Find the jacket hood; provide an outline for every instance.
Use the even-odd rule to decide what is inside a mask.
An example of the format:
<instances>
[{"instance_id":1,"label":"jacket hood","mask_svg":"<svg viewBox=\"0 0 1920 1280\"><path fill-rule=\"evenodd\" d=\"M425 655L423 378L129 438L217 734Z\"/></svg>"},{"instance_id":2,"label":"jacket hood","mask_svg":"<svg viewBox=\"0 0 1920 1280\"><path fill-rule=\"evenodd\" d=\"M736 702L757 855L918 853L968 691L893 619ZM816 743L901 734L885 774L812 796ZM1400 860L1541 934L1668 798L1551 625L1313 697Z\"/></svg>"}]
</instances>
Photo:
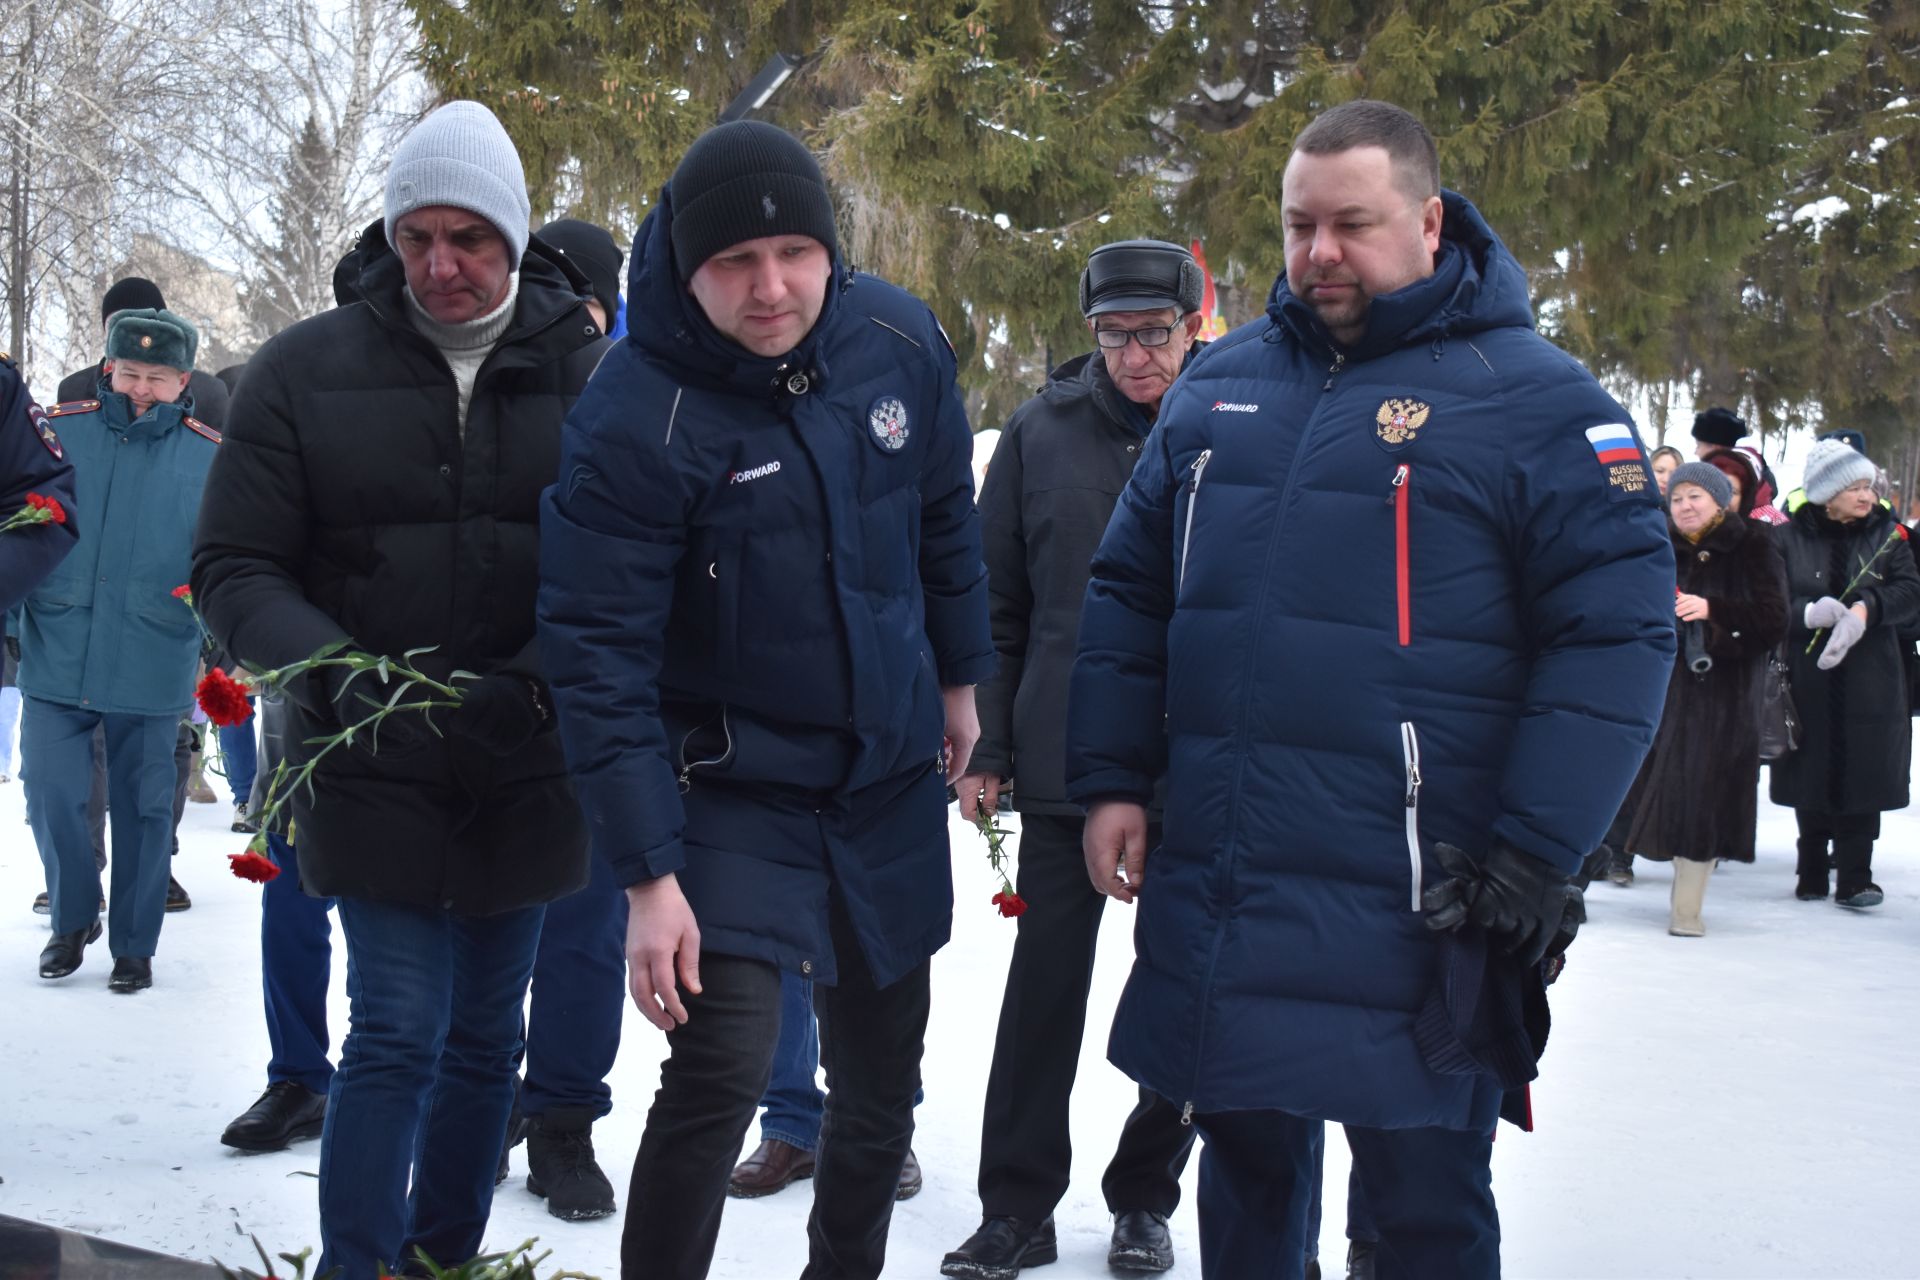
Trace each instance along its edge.
<instances>
[{"instance_id":1,"label":"jacket hood","mask_svg":"<svg viewBox=\"0 0 1920 1280\"><path fill-rule=\"evenodd\" d=\"M1369 309L1368 328L1358 344L1344 348L1333 339L1309 304L1292 293L1283 268L1270 294L1267 310L1275 325L1311 344L1364 360L1413 343L1507 327L1534 327L1525 272L1472 204L1458 193L1442 190L1443 223L1434 274L1393 293L1373 298Z\"/></svg>"},{"instance_id":2,"label":"jacket hood","mask_svg":"<svg viewBox=\"0 0 1920 1280\"><path fill-rule=\"evenodd\" d=\"M627 313L628 337L653 356L691 373L697 380L746 392L773 391L793 369L805 370L816 383L828 375L820 353L837 313L839 296L852 282L836 251L820 317L798 347L781 357L759 357L717 331L680 280L672 248L673 207L669 189L663 186L655 208L638 228L628 266Z\"/></svg>"},{"instance_id":3,"label":"jacket hood","mask_svg":"<svg viewBox=\"0 0 1920 1280\"><path fill-rule=\"evenodd\" d=\"M551 326L578 307L584 314L583 299L593 295L585 276L565 256L535 240L530 240L518 269L520 284L513 323L500 341L505 346ZM405 280L403 264L384 236L384 222L376 222L365 229L355 246L335 268L334 289L341 306L364 301L385 324L412 329L403 295Z\"/></svg>"}]
</instances>

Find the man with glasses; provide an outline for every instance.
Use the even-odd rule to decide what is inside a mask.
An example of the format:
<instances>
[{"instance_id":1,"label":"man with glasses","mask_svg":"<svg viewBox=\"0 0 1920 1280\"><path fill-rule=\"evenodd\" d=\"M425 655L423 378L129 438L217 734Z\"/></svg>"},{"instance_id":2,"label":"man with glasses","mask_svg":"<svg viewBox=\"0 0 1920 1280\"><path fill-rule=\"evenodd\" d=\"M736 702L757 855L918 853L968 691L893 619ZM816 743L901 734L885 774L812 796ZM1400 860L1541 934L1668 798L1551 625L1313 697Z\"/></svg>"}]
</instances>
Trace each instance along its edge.
<instances>
[{"instance_id":1,"label":"man with glasses","mask_svg":"<svg viewBox=\"0 0 1920 1280\"><path fill-rule=\"evenodd\" d=\"M1068 1187L1071 1152L1068 1101L1075 1079L1103 898L1082 866L1082 809L1067 799L1064 776L1066 693L1090 561L1165 395L1196 346L1204 280L1190 253L1175 244L1135 239L1102 246L1090 255L1078 296L1098 348L1055 369L1047 386L1010 417L981 491L980 506L998 672L977 690L982 734L967 775L957 784L962 813L971 820L1006 800L1021 813L1018 892L1029 908L1019 919L985 1100L978 1186L984 1222L941 1266L944 1276L1012 1280L1021 1267L1052 1261L1058 1249L1051 1214ZM1166 1100L1143 1089L1102 1181L1115 1222L1108 1263L1125 1271L1164 1271L1174 1264L1167 1219L1179 1201L1178 1179L1194 1134Z\"/></svg>"}]
</instances>

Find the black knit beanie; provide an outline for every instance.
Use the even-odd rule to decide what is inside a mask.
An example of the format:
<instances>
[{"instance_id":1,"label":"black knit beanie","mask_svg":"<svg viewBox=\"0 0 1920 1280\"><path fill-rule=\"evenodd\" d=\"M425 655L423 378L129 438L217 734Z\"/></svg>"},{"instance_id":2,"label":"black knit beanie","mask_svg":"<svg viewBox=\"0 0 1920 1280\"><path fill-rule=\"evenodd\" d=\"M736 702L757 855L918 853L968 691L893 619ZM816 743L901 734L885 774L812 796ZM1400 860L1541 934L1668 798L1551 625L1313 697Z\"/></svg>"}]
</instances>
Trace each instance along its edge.
<instances>
[{"instance_id":1,"label":"black knit beanie","mask_svg":"<svg viewBox=\"0 0 1920 1280\"><path fill-rule=\"evenodd\" d=\"M580 220L568 218L547 223L534 233L542 242L566 256L586 277L595 299L600 303L611 327L617 312L623 254L610 233L602 227Z\"/></svg>"},{"instance_id":2,"label":"black knit beanie","mask_svg":"<svg viewBox=\"0 0 1920 1280\"><path fill-rule=\"evenodd\" d=\"M127 277L115 282L103 295L101 306L101 319L103 324L117 312L131 310L164 310L166 304L159 288L152 281L138 277Z\"/></svg>"},{"instance_id":3,"label":"black knit beanie","mask_svg":"<svg viewBox=\"0 0 1920 1280\"><path fill-rule=\"evenodd\" d=\"M672 241L679 278L685 282L712 256L738 243L762 237L793 234L809 236L835 252L837 243L833 205L817 162L802 142L784 130L759 121L735 121L710 129L691 146L668 182L673 206Z\"/></svg>"}]
</instances>

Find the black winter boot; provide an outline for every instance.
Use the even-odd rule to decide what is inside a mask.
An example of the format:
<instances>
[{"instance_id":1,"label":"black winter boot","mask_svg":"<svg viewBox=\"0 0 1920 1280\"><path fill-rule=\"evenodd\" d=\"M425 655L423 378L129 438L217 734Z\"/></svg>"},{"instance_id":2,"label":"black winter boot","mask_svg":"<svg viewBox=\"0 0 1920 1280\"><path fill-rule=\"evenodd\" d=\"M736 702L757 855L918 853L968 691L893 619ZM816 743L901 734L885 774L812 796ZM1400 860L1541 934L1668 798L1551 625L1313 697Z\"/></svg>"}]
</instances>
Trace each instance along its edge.
<instances>
[{"instance_id":1,"label":"black winter boot","mask_svg":"<svg viewBox=\"0 0 1920 1280\"><path fill-rule=\"evenodd\" d=\"M1829 857L1826 840L1811 841L1803 837L1798 841L1796 866L1797 878L1795 897L1802 901L1825 900L1829 891Z\"/></svg>"},{"instance_id":2,"label":"black winter boot","mask_svg":"<svg viewBox=\"0 0 1920 1280\"><path fill-rule=\"evenodd\" d=\"M1347 1265L1347 1280L1375 1280L1376 1274L1375 1257L1377 1246L1373 1241L1353 1240L1350 1244Z\"/></svg>"},{"instance_id":3,"label":"black winter boot","mask_svg":"<svg viewBox=\"0 0 1920 1280\"><path fill-rule=\"evenodd\" d=\"M605 1217L615 1212L616 1206L612 1185L595 1160L591 1134L594 1117L587 1108L559 1108L527 1119L528 1191L547 1200L549 1213L562 1220L579 1221Z\"/></svg>"}]
</instances>

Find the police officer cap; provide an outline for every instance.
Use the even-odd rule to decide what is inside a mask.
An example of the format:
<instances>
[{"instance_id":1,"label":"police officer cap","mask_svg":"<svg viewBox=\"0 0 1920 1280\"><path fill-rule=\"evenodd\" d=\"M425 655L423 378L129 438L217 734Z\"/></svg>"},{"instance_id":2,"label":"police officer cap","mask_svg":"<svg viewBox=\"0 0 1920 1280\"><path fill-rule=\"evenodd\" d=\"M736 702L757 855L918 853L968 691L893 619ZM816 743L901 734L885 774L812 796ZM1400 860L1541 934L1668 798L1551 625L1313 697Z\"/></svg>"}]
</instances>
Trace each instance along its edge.
<instances>
[{"instance_id":1,"label":"police officer cap","mask_svg":"<svg viewBox=\"0 0 1920 1280\"><path fill-rule=\"evenodd\" d=\"M1855 429L1839 428L1820 433L1816 437L1816 441L1839 440L1864 456L1867 452L1866 438L1863 433Z\"/></svg>"},{"instance_id":2,"label":"police officer cap","mask_svg":"<svg viewBox=\"0 0 1920 1280\"><path fill-rule=\"evenodd\" d=\"M1092 251L1080 281L1079 298L1083 316L1090 317L1115 311L1152 311L1175 306L1182 316L1200 310L1205 282L1198 266L1188 249L1166 242L1142 239L1123 241L1102 246Z\"/></svg>"}]
</instances>

